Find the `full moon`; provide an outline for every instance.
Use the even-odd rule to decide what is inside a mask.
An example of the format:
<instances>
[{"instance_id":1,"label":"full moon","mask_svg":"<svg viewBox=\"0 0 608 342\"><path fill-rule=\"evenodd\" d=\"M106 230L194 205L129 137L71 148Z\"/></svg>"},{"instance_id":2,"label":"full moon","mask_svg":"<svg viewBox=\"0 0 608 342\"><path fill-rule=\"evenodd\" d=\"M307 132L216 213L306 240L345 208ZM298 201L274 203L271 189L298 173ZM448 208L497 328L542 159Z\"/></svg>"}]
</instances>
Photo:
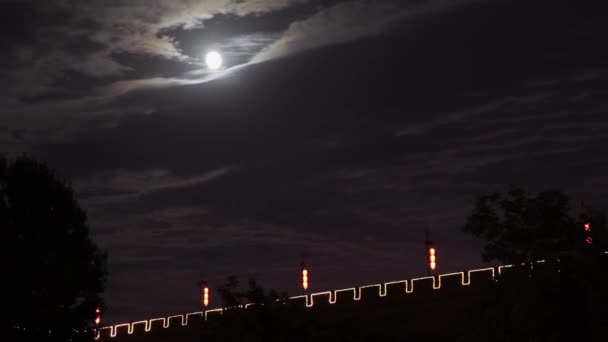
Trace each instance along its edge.
<instances>
[{"instance_id":1,"label":"full moon","mask_svg":"<svg viewBox=\"0 0 608 342\"><path fill-rule=\"evenodd\" d=\"M205 62L208 68L212 70L217 70L221 68L223 60L221 55L216 51L208 51L205 57Z\"/></svg>"}]
</instances>

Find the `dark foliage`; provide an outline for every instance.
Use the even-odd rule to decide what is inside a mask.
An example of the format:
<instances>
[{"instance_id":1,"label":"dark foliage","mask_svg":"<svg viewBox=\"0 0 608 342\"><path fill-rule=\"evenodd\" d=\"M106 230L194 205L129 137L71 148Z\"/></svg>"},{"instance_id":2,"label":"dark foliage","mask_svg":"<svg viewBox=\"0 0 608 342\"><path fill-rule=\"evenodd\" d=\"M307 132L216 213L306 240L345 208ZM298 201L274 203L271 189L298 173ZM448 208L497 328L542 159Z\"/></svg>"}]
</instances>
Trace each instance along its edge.
<instances>
[{"instance_id":1,"label":"dark foliage","mask_svg":"<svg viewBox=\"0 0 608 342\"><path fill-rule=\"evenodd\" d=\"M554 190L541 192L536 195L531 195L518 188L514 188L505 194L495 194L479 196L476 202L474 210L464 227L464 231L487 241L482 255L485 261L497 260L506 263L516 263L575 254L586 247L582 220L572 215L568 197L560 191ZM590 217L593 227L594 243L592 248L600 250L606 246L604 236L606 231L605 220L599 211L587 210L586 214Z\"/></svg>"},{"instance_id":2,"label":"dark foliage","mask_svg":"<svg viewBox=\"0 0 608 342\"><path fill-rule=\"evenodd\" d=\"M229 276L224 284L218 287L217 292L227 309L219 322L214 321L208 322L203 334L207 340L216 334L218 328L223 330L221 338L225 341L241 341L250 340L251 336L255 336L255 341L274 341L277 337L277 327L289 326L287 311L291 312L291 306L284 306L289 296L285 293L280 293L275 290L267 290L260 286L254 278L249 278L246 289L241 290L237 276ZM243 315L243 308L244 304L254 304L246 310L247 315ZM287 339L288 335L279 338Z\"/></svg>"},{"instance_id":3,"label":"dark foliage","mask_svg":"<svg viewBox=\"0 0 608 342\"><path fill-rule=\"evenodd\" d=\"M286 293L280 293L275 290L267 290L260 286L254 278L250 278L248 281L247 288L243 290L240 287L240 282L236 276L229 276L224 284L220 285L217 289L217 292L224 305L229 308L236 307L247 304L256 304L258 307L265 304L270 305L276 302L283 301L288 297Z\"/></svg>"},{"instance_id":4,"label":"dark foliage","mask_svg":"<svg viewBox=\"0 0 608 342\"><path fill-rule=\"evenodd\" d=\"M100 295L104 288L106 273L106 257L90 239L85 213L78 204L70 187L45 165L27 157L22 157L10 162L0 156L0 227L2 236L0 248L4 267L2 280L4 297L1 305L6 317L2 319L3 330L9 338L0 338L3 341L67 341L92 340L95 308L103 305Z\"/></svg>"}]
</instances>

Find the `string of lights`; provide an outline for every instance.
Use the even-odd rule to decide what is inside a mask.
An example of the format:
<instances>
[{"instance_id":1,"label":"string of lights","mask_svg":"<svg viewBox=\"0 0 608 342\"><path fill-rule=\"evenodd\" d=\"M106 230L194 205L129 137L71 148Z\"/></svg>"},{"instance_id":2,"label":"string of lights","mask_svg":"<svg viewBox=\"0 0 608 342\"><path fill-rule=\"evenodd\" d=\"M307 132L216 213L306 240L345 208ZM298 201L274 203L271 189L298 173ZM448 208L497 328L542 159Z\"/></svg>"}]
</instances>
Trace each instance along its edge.
<instances>
[{"instance_id":1,"label":"string of lights","mask_svg":"<svg viewBox=\"0 0 608 342\"><path fill-rule=\"evenodd\" d=\"M433 290L439 290L443 287L445 282L457 283L463 286L471 286L473 278L497 281L506 269L514 268L514 265L502 265L494 267L475 269L462 272L458 272L380 283L348 288L313 293L290 297L289 300L297 302L302 301L306 307L310 308L314 306L316 302L321 301L331 304L336 304L339 298L347 299L350 297L352 301L360 301L368 290L377 291L376 297L386 297L391 290L407 295L416 294L415 290L419 288L429 288ZM142 326L144 332L149 332L155 327L167 329L175 325L186 326L193 320L206 320L212 315L222 315L225 308L217 308L184 314L139 321L131 323L123 323L105 327L98 329L96 340L105 337L115 338L122 331L130 335L136 332L136 327ZM546 260L539 260L531 264L521 263L522 267L528 265L532 269L534 265L545 264ZM247 304L242 306L245 310L253 304ZM608 251L603 253L608 254Z\"/></svg>"}]
</instances>

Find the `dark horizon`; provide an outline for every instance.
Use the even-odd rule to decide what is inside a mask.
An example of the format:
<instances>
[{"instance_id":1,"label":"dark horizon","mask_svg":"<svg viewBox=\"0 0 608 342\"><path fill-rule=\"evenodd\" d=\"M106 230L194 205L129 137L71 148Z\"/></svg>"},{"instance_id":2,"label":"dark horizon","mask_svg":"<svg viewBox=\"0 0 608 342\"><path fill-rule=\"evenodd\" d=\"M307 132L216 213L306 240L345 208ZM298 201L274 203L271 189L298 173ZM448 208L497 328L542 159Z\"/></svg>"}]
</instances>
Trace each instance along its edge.
<instances>
[{"instance_id":1,"label":"dark horizon","mask_svg":"<svg viewBox=\"0 0 608 342\"><path fill-rule=\"evenodd\" d=\"M6 87L0 96L0 152L13 157L24 153L45 161L72 184L89 219L92 236L109 254L109 278L105 296L109 309L104 320L109 324L198 310L199 302L197 283L203 278L214 288L230 275L254 276L263 286L298 294L301 262L304 254L314 291L415 277L426 273L424 233L429 229L438 251L439 273L482 267L480 243L461 231L477 194L502 191L515 184L531 192L557 188L570 195L574 212L582 199L596 208L606 208L608 119L608 54L602 46L608 33L606 3L568 0L456 0L306 1L288 0L194 3L183 0L142 4L96 0L85 3L20 1L3 0L2 41L5 52L0 73ZM205 51L216 50L223 56L223 71L210 71L204 62Z\"/></svg>"}]
</instances>

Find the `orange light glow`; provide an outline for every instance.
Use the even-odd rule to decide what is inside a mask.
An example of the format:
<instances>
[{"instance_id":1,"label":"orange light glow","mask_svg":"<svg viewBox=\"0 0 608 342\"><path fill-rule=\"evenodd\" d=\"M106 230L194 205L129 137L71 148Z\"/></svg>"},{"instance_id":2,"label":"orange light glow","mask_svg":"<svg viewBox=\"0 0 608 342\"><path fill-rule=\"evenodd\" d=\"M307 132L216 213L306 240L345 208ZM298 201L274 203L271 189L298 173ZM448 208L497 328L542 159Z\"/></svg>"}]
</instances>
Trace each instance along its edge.
<instances>
[{"instance_id":1,"label":"orange light glow","mask_svg":"<svg viewBox=\"0 0 608 342\"><path fill-rule=\"evenodd\" d=\"M101 321L101 311L100 307L96 307L95 310L96 316L94 321L95 325L99 325Z\"/></svg>"},{"instance_id":2,"label":"orange light glow","mask_svg":"<svg viewBox=\"0 0 608 342\"><path fill-rule=\"evenodd\" d=\"M302 286L304 290L307 290L309 286L308 270L307 269L303 269L302 272Z\"/></svg>"},{"instance_id":3,"label":"orange light glow","mask_svg":"<svg viewBox=\"0 0 608 342\"><path fill-rule=\"evenodd\" d=\"M203 290L203 304L206 308L209 304L209 288L207 287L206 286Z\"/></svg>"},{"instance_id":4,"label":"orange light glow","mask_svg":"<svg viewBox=\"0 0 608 342\"><path fill-rule=\"evenodd\" d=\"M429 253L429 266L430 270L434 271L436 269L437 265L436 249L432 247L428 249Z\"/></svg>"}]
</instances>

